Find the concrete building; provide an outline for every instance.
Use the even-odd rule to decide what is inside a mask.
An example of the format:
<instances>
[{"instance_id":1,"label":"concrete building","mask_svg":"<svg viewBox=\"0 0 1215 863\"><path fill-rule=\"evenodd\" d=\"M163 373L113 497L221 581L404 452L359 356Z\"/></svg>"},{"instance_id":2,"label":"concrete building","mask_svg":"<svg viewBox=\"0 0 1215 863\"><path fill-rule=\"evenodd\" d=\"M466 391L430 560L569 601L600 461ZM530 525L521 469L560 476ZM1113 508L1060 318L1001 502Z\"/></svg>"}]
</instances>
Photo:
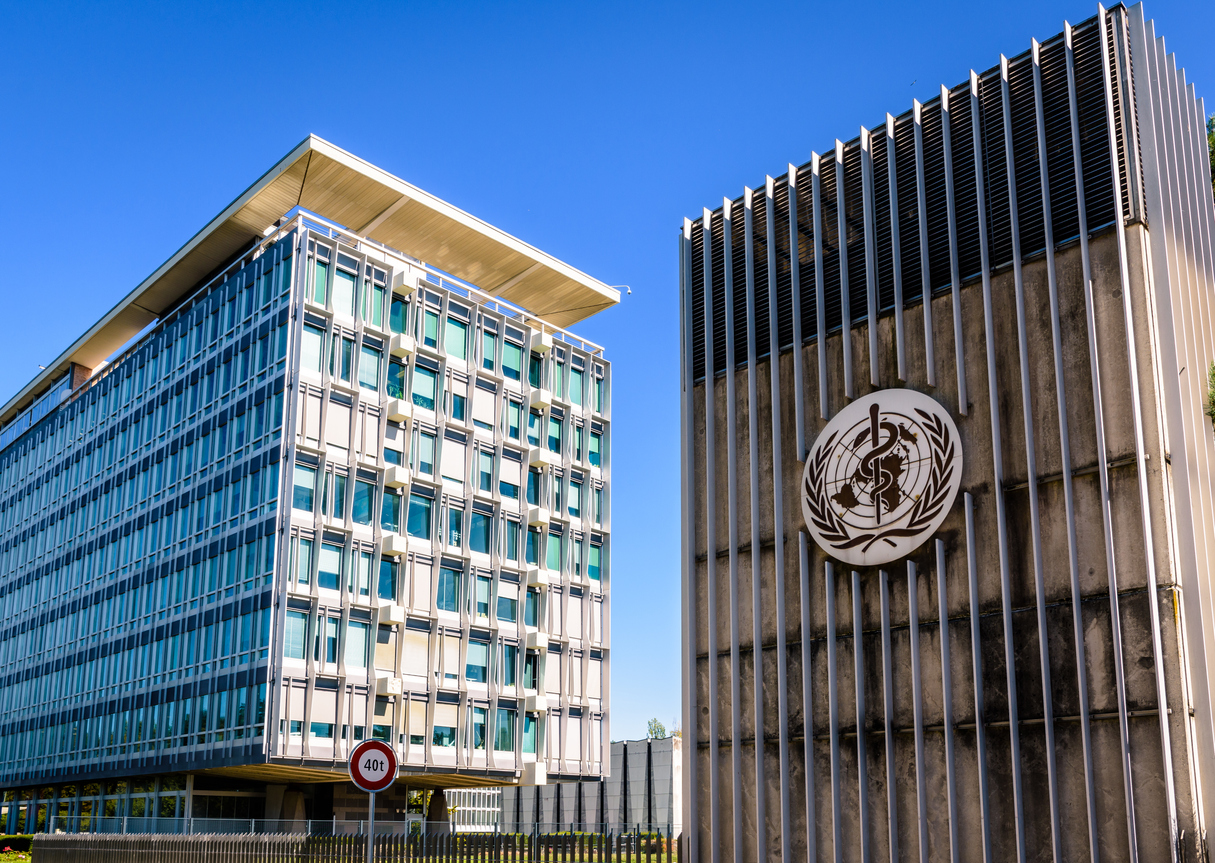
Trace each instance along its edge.
<instances>
[{"instance_id":1,"label":"concrete building","mask_svg":"<svg viewBox=\"0 0 1215 863\"><path fill-rule=\"evenodd\" d=\"M379 795L380 818L394 820L408 811L408 789L545 783L547 777L601 776L608 727L611 369L602 349L564 329L619 301L618 291L320 139L309 137L267 172L0 409L0 789L0 824L9 831L87 827L96 818L365 819L367 798L345 780L347 753L367 736L393 742L403 773L392 793Z\"/></svg>"},{"instance_id":2,"label":"concrete building","mask_svg":"<svg viewBox=\"0 0 1215 863\"><path fill-rule=\"evenodd\" d=\"M1215 353L1215 221L1201 101L1141 8L1116 6L893 117L684 224L681 249L684 545L684 729L695 743L683 776L692 860L1206 860L1206 801L1215 800L1215 740L1208 654L1215 650L1215 473L1207 378Z\"/></svg>"},{"instance_id":3,"label":"concrete building","mask_svg":"<svg viewBox=\"0 0 1215 863\"><path fill-rule=\"evenodd\" d=\"M682 828L682 739L678 737L629 741L615 741L610 744L611 760L610 775L600 779L553 783L544 786L505 788L501 790L501 830L527 832L550 830L567 830L627 832L633 830L679 834Z\"/></svg>"}]
</instances>

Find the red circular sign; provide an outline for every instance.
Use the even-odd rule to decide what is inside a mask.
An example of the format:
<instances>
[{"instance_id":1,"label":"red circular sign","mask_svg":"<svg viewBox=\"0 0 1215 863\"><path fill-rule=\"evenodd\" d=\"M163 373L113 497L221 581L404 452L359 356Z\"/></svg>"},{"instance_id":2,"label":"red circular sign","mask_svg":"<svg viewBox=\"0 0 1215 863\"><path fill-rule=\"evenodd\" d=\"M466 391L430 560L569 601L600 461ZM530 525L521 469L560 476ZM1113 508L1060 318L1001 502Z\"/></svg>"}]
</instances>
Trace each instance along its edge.
<instances>
[{"instance_id":1,"label":"red circular sign","mask_svg":"<svg viewBox=\"0 0 1215 863\"><path fill-rule=\"evenodd\" d=\"M383 791L392 785L396 777L398 766L397 758L393 749L388 743L378 740L366 740L356 746L351 754L349 762L349 772L351 779L357 787L370 793Z\"/></svg>"}]
</instances>

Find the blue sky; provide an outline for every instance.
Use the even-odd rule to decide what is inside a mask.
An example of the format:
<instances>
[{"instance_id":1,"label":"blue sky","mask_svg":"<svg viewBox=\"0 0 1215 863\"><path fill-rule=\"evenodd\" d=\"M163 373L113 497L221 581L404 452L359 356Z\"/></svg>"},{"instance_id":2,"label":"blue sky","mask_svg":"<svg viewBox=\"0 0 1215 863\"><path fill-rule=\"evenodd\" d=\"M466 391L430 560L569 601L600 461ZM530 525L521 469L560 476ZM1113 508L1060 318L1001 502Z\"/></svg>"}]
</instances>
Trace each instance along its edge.
<instances>
[{"instance_id":1,"label":"blue sky","mask_svg":"<svg viewBox=\"0 0 1215 863\"><path fill-rule=\"evenodd\" d=\"M1026 48L1097 11L1096 2L729 4L622 3L294 4L45 4L8 2L1 39L0 234L8 241L0 285L8 319L22 322L0 339L0 396L7 399L258 176L311 131L608 282L633 286L621 304L574 329L607 347L614 366L613 738L640 737L652 715L671 725L679 711L679 448L676 242L681 220L822 151L937 91ZM1208 49L1213 26L1207 3L1149 2L1147 12L1215 110L1215 57Z\"/></svg>"}]
</instances>

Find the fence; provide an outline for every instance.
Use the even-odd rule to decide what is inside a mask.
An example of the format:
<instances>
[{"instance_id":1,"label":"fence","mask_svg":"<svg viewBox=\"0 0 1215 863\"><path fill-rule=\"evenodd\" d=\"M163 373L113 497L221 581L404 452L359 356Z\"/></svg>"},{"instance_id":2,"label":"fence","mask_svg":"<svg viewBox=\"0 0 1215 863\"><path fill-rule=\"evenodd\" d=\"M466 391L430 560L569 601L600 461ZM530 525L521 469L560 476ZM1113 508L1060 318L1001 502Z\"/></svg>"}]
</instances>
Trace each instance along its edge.
<instances>
[{"instance_id":1,"label":"fence","mask_svg":"<svg viewBox=\"0 0 1215 863\"><path fill-rule=\"evenodd\" d=\"M334 819L312 820L228 818L176 818L145 816L108 817L89 815L51 816L38 826L38 833L137 834L304 834L316 836L365 835L367 824L365 820ZM513 829L499 825L470 829L454 823L428 824L422 820L396 821L376 819L375 828L376 835L408 835L415 832L436 832L447 829L460 833L517 833L521 835L579 833L620 835L630 842L629 837L650 835L669 836L673 834L672 825L616 824L575 822L519 824Z\"/></svg>"},{"instance_id":2,"label":"fence","mask_svg":"<svg viewBox=\"0 0 1215 863\"><path fill-rule=\"evenodd\" d=\"M33 858L40 863L172 863L365 863L366 838L352 834L323 836L303 834L122 834L42 834L33 837ZM532 834L376 835L374 858L381 863L438 863L445 860L454 863L684 863L682 836L633 833L536 833Z\"/></svg>"}]
</instances>

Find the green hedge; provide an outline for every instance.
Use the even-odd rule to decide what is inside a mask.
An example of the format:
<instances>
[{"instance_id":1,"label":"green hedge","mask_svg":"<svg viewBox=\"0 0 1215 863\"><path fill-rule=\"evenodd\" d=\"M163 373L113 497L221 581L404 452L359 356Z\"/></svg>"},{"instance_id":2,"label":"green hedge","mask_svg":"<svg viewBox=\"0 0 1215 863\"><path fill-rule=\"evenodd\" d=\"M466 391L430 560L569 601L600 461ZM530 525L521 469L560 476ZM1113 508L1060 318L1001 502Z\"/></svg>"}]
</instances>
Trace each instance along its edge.
<instances>
[{"instance_id":1,"label":"green hedge","mask_svg":"<svg viewBox=\"0 0 1215 863\"><path fill-rule=\"evenodd\" d=\"M29 852L31 847L31 841L32 837L29 835L0 835L0 853L7 847L16 852Z\"/></svg>"}]
</instances>

